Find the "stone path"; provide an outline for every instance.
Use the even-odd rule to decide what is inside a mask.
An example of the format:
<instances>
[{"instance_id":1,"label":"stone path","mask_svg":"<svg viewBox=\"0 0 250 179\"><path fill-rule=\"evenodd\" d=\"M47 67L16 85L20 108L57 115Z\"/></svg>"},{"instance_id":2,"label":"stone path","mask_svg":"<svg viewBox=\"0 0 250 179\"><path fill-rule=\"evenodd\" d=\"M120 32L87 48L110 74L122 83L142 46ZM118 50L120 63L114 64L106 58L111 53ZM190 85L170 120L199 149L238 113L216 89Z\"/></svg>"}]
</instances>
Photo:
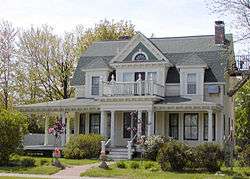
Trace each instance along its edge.
<instances>
[{"instance_id":1,"label":"stone path","mask_svg":"<svg viewBox=\"0 0 250 179\"><path fill-rule=\"evenodd\" d=\"M91 168L96 167L100 164L99 163L95 163L93 164L89 164L81 166L72 166L65 168L67 169L61 170L57 173L52 175L52 176L59 177L78 177L79 179L80 174L86 171Z\"/></svg>"},{"instance_id":2,"label":"stone path","mask_svg":"<svg viewBox=\"0 0 250 179\"><path fill-rule=\"evenodd\" d=\"M86 171L91 168L96 167L101 163L95 163L93 164L89 164L81 166L75 166L67 167L66 169L62 170L55 174L51 175L42 175L30 174L26 174L8 173L0 173L0 176L12 176L28 178L44 178L51 179L49 178L58 179L99 179L102 177L80 177L80 173L82 173ZM101 178L104 179L106 178ZM110 162L109 164L111 164Z\"/></svg>"}]
</instances>

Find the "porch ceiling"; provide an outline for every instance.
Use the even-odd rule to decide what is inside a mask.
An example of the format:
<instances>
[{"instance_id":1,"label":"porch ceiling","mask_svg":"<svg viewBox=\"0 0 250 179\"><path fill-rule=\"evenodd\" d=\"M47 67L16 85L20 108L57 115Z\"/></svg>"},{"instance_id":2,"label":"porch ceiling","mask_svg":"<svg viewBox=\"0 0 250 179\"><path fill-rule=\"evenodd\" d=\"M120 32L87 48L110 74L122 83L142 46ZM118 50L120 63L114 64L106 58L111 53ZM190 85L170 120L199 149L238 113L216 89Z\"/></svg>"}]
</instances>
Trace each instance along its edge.
<instances>
[{"instance_id":1,"label":"porch ceiling","mask_svg":"<svg viewBox=\"0 0 250 179\"><path fill-rule=\"evenodd\" d=\"M22 105L16 106L16 110L17 109L24 112L47 112L66 111L64 112L71 111L83 111L87 110L89 111L94 110L92 111L99 110L99 105L98 101L92 98L67 98L69 99L65 99L47 102L34 104L26 105Z\"/></svg>"}]
</instances>

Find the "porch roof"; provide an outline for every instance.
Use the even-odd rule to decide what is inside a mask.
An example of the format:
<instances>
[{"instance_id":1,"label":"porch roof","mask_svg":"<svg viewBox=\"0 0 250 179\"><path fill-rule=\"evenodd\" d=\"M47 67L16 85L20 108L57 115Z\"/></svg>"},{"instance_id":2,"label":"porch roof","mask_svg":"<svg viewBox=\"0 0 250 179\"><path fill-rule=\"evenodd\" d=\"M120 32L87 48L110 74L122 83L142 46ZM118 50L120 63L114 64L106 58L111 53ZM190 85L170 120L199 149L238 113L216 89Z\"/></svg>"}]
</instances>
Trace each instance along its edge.
<instances>
[{"instance_id":1,"label":"porch roof","mask_svg":"<svg viewBox=\"0 0 250 179\"><path fill-rule=\"evenodd\" d=\"M98 110L99 108L99 104L97 100L92 98L67 98L69 99L65 99L53 101L48 102L40 103L25 105L20 105L16 106L16 110L17 109L24 112L50 112L63 111L68 112L66 111L71 111Z\"/></svg>"},{"instance_id":2,"label":"porch roof","mask_svg":"<svg viewBox=\"0 0 250 179\"><path fill-rule=\"evenodd\" d=\"M191 99L178 96L169 96L156 103L154 106L156 110L221 110L222 108L222 106L213 102L196 101Z\"/></svg>"}]
</instances>

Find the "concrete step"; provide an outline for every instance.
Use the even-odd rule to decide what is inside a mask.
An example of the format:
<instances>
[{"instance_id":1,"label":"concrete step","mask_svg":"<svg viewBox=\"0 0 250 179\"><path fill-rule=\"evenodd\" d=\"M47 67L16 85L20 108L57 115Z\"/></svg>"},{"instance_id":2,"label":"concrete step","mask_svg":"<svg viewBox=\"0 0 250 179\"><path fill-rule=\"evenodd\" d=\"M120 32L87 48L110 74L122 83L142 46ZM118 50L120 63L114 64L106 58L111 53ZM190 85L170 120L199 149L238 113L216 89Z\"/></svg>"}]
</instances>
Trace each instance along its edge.
<instances>
[{"instance_id":1,"label":"concrete step","mask_svg":"<svg viewBox=\"0 0 250 179\"><path fill-rule=\"evenodd\" d=\"M114 156L127 156L129 154L127 153L116 153L110 152L109 155Z\"/></svg>"},{"instance_id":2,"label":"concrete step","mask_svg":"<svg viewBox=\"0 0 250 179\"><path fill-rule=\"evenodd\" d=\"M129 150L126 148L111 148L110 151L116 151L123 152L127 152Z\"/></svg>"}]
</instances>

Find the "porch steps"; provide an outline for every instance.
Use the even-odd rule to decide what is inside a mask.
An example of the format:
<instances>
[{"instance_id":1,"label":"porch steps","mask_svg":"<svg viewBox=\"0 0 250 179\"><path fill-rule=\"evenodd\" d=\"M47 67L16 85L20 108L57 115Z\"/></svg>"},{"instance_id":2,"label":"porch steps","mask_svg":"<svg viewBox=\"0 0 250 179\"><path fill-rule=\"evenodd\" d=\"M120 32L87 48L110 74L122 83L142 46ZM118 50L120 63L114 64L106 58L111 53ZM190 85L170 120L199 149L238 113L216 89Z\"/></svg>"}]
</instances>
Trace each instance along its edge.
<instances>
[{"instance_id":1,"label":"porch steps","mask_svg":"<svg viewBox=\"0 0 250 179\"><path fill-rule=\"evenodd\" d=\"M110 148L110 153L109 151L108 158L109 158L115 161L124 160L128 160L128 150L127 148L117 147L115 148Z\"/></svg>"}]
</instances>

